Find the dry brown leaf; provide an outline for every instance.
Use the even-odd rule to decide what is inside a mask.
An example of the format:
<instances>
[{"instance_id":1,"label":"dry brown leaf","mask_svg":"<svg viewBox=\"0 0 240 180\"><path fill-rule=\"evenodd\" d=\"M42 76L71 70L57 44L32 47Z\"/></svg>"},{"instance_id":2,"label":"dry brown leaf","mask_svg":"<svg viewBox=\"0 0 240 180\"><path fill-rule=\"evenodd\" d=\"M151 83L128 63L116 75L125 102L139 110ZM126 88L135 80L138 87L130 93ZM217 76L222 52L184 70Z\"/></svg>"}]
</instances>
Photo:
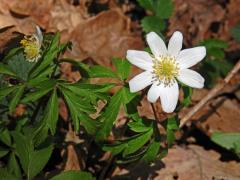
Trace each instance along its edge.
<instances>
[{"instance_id":1,"label":"dry brown leaf","mask_svg":"<svg viewBox=\"0 0 240 180\"><path fill-rule=\"evenodd\" d=\"M183 180L210 180L214 179L219 180L219 179L230 180L238 180L240 177L240 164L235 161L223 162L219 160L220 154L212 150L204 150L201 146L191 145L186 148L176 146L169 150L167 157L163 158L162 163L161 161L157 161L150 166L140 164L136 166L132 167L128 169L121 169L118 167L114 172L112 176L115 176L111 179L122 179L126 178L131 179L145 179L168 180L172 180L176 179Z\"/></svg>"},{"instance_id":2,"label":"dry brown leaf","mask_svg":"<svg viewBox=\"0 0 240 180\"><path fill-rule=\"evenodd\" d=\"M103 65L110 66L111 62L110 59L113 57L125 57L127 49L140 49L143 47L141 37L136 37L130 32L129 23L129 19L116 10L110 10L101 13L96 16L89 19L81 23L76 27L71 36L71 40L73 41L73 55L77 54L80 59L84 59L90 57L99 64Z\"/></svg>"}]
</instances>

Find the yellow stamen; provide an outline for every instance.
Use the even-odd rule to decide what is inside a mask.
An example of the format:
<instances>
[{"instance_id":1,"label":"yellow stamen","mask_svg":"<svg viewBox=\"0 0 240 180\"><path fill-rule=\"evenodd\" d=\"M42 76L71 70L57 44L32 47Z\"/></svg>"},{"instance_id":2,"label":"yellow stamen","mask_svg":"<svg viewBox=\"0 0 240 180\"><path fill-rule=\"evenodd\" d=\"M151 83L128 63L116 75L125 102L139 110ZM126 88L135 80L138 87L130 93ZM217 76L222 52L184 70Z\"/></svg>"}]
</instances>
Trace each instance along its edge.
<instances>
[{"instance_id":1,"label":"yellow stamen","mask_svg":"<svg viewBox=\"0 0 240 180\"><path fill-rule=\"evenodd\" d=\"M23 37L25 38L21 40L20 44L22 44L26 58L28 61L32 62L37 60L40 54L40 48L39 44L37 40L34 36L30 36L32 37Z\"/></svg>"},{"instance_id":2,"label":"yellow stamen","mask_svg":"<svg viewBox=\"0 0 240 180\"><path fill-rule=\"evenodd\" d=\"M168 86L172 84L174 81L176 76L178 75L179 71L178 63L176 61L174 57L168 55L162 56L161 56L153 61L153 68L154 80L160 81L158 82L164 84L164 86Z\"/></svg>"}]
</instances>

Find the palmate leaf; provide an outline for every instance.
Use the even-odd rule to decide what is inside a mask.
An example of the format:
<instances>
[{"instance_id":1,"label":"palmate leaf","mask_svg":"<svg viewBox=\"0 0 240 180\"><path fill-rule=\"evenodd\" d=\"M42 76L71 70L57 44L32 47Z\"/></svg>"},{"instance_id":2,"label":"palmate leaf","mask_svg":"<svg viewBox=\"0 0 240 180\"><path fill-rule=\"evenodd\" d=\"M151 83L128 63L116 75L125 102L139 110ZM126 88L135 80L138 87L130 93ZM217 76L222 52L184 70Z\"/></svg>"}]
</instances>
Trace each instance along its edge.
<instances>
[{"instance_id":1,"label":"palmate leaf","mask_svg":"<svg viewBox=\"0 0 240 180\"><path fill-rule=\"evenodd\" d=\"M12 152L9 157L7 166L8 172L9 172L19 178L21 178L21 171L20 166L16 158L16 154L13 152Z\"/></svg>"},{"instance_id":2,"label":"palmate leaf","mask_svg":"<svg viewBox=\"0 0 240 180\"><path fill-rule=\"evenodd\" d=\"M95 108L87 102L85 101L84 103L83 99L72 92L68 89L63 87L64 86L60 86L61 93L63 94L64 98L70 112L71 118L73 121L74 126L76 131L79 131L80 125L80 121L89 134L95 134L96 131L99 124L98 122L91 119L85 112L92 113L90 112L95 112Z\"/></svg>"},{"instance_id":3,"label":"palmate leaf","mask_svg":"<svg viewBox=\"0 0 240 180\"><path fill-rule=\"evenodd\" d=\"M137 0L141 7L142 7L147 10L153 11L154 9L154 0Z\"/></svg>"},{"instance_id":4,"label":"palmate leaf","mask_svg":"<svg viewBox=\"0 0 240 180\"><path fill-rule=\"evenodd\" d=\"M31 179L37 175L44 167L48 161L52 152L53 147L50 145L37 150L35 148L34 150L34 145L32 139L32 137L27 137L20 133L16 131L15 130L12 134L14 141L16 144L16 151L23 169L29 179Z\"/></svg>"},{"instance_id":5,"label":"palmate leaf","mask_svg":"<svg viewBox=\"0 0 240 180\"><path fill-rule=\"evenodd\" d=\"M20 101L23 103L34 102L45 95L55 87L56 83L56 81L54 80L46 80L42 81L38 82L40 83L35 84L35 86L37 89L33 92L28 93L27 96L26 96Z\"/></svg>"},{"instance_id":6,"label":"palmate leaf","mask_svg":"<svg viewBox=\"0 0 240 180\"><path fill-rule=\"evenodd\" d=\"M23 81L27 81L29 74L31 70L36 63L27 61L25 57L24 56L23 51L19 51L18 53L10 57L7 62L9 67L11 68L16 75L17 78L23 80Z\"/></svg>"},{"instance_id":7,"label":"palmate leaf","mask_svg":"<svg viewBox=\"0 0 240 180\"><path fill-rule=\"evenodd\" d=\"M0 178L3 180L18 180L20 179L11 174L8 170L4 168L0 168L0 173L1 177Z\"/></svg>"},{"instance_id":8,"label":"palmate leaf","mask_svg":"<svg viewBox=\"0 0 240 180\"><path fill-rule=\"evenodd\" d=\"M75 171L71 170L73 171L66 171L53 177L53 178L50 179L53 180L92 180L96 179L91 175L92 174L87 172L81 171Z\"/></svg>"},{"instance_id":9,"label":"palmate leaf","mask_svg":"<svg viewBox=\"0 0 240 180\"><path fill-rule=\"evenodd\" d=\"M91 66L90 69L90 76L91 78L100 77L113 78L117 78L117 75L109 68L103 66L95 65L96 66Z\"/></svg>"}]
</instances>

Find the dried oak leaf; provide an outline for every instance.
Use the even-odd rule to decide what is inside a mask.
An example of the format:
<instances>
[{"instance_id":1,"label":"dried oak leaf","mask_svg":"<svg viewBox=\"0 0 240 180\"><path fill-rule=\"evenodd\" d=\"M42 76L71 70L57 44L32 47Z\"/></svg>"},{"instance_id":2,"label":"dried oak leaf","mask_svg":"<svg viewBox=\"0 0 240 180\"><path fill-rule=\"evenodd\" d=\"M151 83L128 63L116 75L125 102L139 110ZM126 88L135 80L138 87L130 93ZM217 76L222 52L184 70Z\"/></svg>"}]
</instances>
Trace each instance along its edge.
<instances>
[{"instance_id":1,"label":"dried oak leaf","mask_svg":"<svg viewBox=\"0 0 240 180\"><path fill-rule=\"evenodd\" d=\"M170 149L168 155L161 161L156 161L153 165L149 166L145 164L139 164L133 167L129 167L128 169L120 169L118 166L112 174L113 178L111 179L125 179L123 178L132 179L144 179L167 180L179 179L182 180L201 180L224 179L238 180L240 177L240 171L239 173L240 164L234 161L225 162L219 161L220 154L212 150L206 150L199 146L195 145L190 145L186 148L175 146Z\"/></svg>"},{"instance_id":2,"label":"dried oak leaf","mask_svg":"<svg viewBox=\"0 0 240 180\"><path fill-rule=\"evenodd\" d=\"M129 49L142 49L143 45L141 37L137 37L132 33L130 31L130 22L128 18L116 10L108 10L110 11L105 11L101 13L94 17L88 19L88 20L84 21L77 26L71 35L71 39L73 43L73 55L77 56L78 58L83 59L90 57L98 64L108 66L110 66L112 57L125 57L126 51Z\"/></svg>"}]
</instances>

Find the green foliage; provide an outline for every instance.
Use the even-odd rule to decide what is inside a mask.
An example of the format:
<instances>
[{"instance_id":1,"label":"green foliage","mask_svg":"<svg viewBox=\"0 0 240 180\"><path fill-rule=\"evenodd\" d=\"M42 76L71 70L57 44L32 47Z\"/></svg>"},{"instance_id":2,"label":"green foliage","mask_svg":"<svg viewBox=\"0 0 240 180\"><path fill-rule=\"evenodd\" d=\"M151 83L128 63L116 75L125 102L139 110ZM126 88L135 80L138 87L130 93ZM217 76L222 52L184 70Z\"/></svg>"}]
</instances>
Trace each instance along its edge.
<instances>
[{"instance_id":1,"label":"green foliage","mask_svg":"<svg viewBox=\"0 0 240 180\"><path fill-rule=\"evenodd\" d=\"M200 72L203 76L205 79L205 86L209 88L213 86L215 82L218 77L225 77L227 73L231 70L232 66L232 64L225 59L225 56L224 49L228 47L227 43L221 40L217 39L207 39L200 43L200 45L202 45L206 47L207 53L207 57L202 61L202 65L200 68Z\"/></svg>"},{"instance_id":2,"label":"green foliage","mask_svg":"<svg viewBox=\"0 0 240 180\"><path fill-rule=\"evenodd\" d=\"M226 149L229 150L230 150L237 154L236 155L240 158L240 133L228 133L220 132L216 132L212 134L211 139L212 141L220 146L221 146Z\"/></svg>"},{"instance_id":3,"label":"green foliage","mask_svg":"<svg viewBox=\"0 0 240 180\"><path fill-rule=\"evenodd\" d=\"M81 180L79 179L86 180L93 180L95 179L90 173L82 171L67 171L62 173L58 175L57 175L50 179L53 180Z\"/></svg>"},{"instance_id":4,"label":"green foliage","mask_svg":"<svg viewBox=\"0 0 240 180\"><path fill-rule=\"evenodd\" d=\"M145 33L149 33L149 32L153 31L157 33L161 36L163 37L162 34L166 28L166 19L170 18L171 14L172 16L173 8L173 4L172 0L138 0L139 4L145 9L150 11L154 14L152 16L148 16L144 17L141 21L141 25Z\"/></svg>"},{"instance_id":5,"label":"green foliage","mask_svg":"<svg viewBox=\"0 0 240 180\"><path fill-rule=\"evenodd\" d=\"M122 81L126 80L129 75L131 68L131 64L126 59L114 58L113 59L113 63L117 71L117 74L121 81Z\"/></svg>"},{"instance_id":6,"label":"green foliage","mask_svg":"<svg viewBox=\"0 0 240 180\"><path fill-rule=\"evenodd\" d=\"M230 30L231 34L234 38L236 41L240 42L240 24L238 24Z\"/></svg>"}]
</instances>

